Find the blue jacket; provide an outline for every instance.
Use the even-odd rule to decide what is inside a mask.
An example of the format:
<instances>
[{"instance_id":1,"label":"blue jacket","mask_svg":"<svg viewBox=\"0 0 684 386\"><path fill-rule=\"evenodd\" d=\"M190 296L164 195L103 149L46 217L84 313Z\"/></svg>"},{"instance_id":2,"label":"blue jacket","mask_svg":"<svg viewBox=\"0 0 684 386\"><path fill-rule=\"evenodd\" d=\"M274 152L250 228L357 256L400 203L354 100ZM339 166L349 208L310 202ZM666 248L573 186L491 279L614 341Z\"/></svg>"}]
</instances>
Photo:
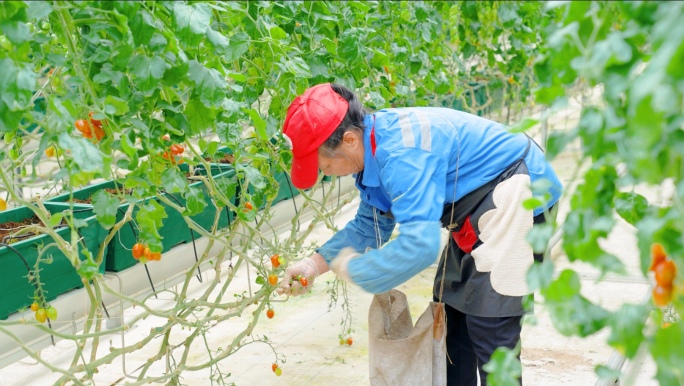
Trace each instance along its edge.
<instances>
[{"instance_id":1,"label":"blue jacket","mask_svg":"<svg viewBox=\"0 0 684 386\"><path fill-rule=\"evenodd\" d=\"M501 124L464 112L442 108L398 108L381 110L364 118L364 170L356 176L356 186L360 190L362 202L355 218L317 250L329 264L343 247L352 247L359 252L364 252L368 247L375 248L350 261L348 271L350 278L368 292L382 293L406 281L435 261L440 249L440 220L445 204L457 201L465 195L497 177L503 170L524 155L530 140L523 134L511 134ZM557 202L562 192L562 185L541 151L536 145L531 145L525 159L533 186L547 186L546 191L533 190L533 195L545 204L534 209L534 215L540 214ZM396 222L401 224L398 237L387 243ZM391 211L394 220L380 214ZM454 183L457 187L454 200ZM545 184L537 181L546 180Z\"/></svg>"}]
</instances>

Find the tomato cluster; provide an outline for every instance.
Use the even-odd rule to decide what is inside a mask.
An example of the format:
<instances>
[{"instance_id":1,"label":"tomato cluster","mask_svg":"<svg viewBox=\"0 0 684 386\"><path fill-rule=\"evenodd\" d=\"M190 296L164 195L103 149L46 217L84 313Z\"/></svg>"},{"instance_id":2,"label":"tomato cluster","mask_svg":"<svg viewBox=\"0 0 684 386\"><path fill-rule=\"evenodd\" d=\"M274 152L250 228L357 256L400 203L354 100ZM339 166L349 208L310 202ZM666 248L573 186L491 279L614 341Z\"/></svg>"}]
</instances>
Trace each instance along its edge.
<instances>
[{"instance_id":1,"label":"tomato cluster","mask_svg":"<svg viewBox=\"0 0 684 386\"><path fill-rule=\"evenodd\" d=\"M181 164L185 161L181 158L185 150L183 145L174 143L170 145L169 150L164 151L161 155L164 159L169 161L173 164ZM162 136L162 140L167 142L171 142L169 134Z\"/></svg>"},{"instance_id":2,"label":"tomato cluster","mask_svg":"<svg viewBox=\"0 0 684 386\"><path fill-rule=\"evenodd\" d=\"M161 252L151 252L150 248L140 243L136 243L132 249L132 254L134 258L144 264L149 261L161 261Z\"/></svg>"},{"instance_id":3,"label":"tomato cluster","mask_svg":"<svg viewBox=\"0 0 684 386\"><path fill-rule=\"evenodd\" d=\"M339 344L341 345L345 345L346 343L349 347L350 346L353 344L353 340L351 336L350 336L345 339L344 337L340 336Z\"/></svg>"},{"instance_id":4,"label":"tomato cluster","mask_svg":"<svg viewBox=\"0 0 684 386\"><path fill-rule=\"evenodd\" d=\"M272 366L272 371L277 375L275 376L280 376L282 373L282 371L279 367L277 363L273 363Z\"/></svg>"},{"instance_id":5,"label":"tomato cluster","mask_svg":"<svg viewBox=\"0 0 684 386\"><path fill-rule=\"evenodd\" d=\"M675 279L677 270L674 261L668 259L667 255L661 245L656 243L652 245L651 252L652 261L649 270L654 272L655 274L656 285L653 290L653 297L654 303L658 306L663 307L667 305L671 302L673 294L674 280Z\"/></svg>"},{"instance_id":6,"label":"tomato cluster","mask_svg":"<svg viewBox=\"0 0 684 386\"><path fill-rule=\"evenodd\" d=\"M47 307L41 306L36 300L31 304L30 308L35 314L35 319L40 323L44 323L48 318L53 321L57 319L58 314L56 309L53 307L48 305Z\"/></svg>"},{"instance_id":7,"label":"tomato cluster","mask_svg":"<svg viewBox=\"0 0 684 386\"><path fill-rule=\"evenodd\" d=\"M89 112L89 120L80 119L75 122L75 126L82 134L85 138L92 139L93 135L97 141L101 140L105 135L105 133L102 127L103 123L102 120L95 119L93 118L94 112Z\"/></svg>"}]
</instances>

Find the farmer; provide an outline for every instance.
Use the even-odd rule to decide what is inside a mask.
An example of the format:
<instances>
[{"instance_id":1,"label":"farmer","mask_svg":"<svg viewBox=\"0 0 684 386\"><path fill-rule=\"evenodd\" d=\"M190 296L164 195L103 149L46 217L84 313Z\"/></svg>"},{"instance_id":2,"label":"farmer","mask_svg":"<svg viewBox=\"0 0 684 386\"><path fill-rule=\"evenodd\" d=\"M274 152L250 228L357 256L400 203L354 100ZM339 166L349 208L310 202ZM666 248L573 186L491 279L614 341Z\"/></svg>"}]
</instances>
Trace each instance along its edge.
<instances>
[{"instance_id":1,"label":"farmer","mask_svg":"<svg viewBox=\"0 0 684 386\"><path fill-rule=\"evenodd\" d=\"M538 146L526 135L509 133L501 124L463 112L444 108L391 108L368 114L351 90L335 84L320 84L307 90L293 101L288 109L283 128L284 138L291 143L293 155L291 178L296 188L305 189L314 186L320 170L326 175L355 175L361 201L355 218L310 256L288 267L278 292L290 295L303 294L311 288L314 278L331 269L341 278L374 294L383 293L403 283L435 262L440 253L440 227L446 227L452 235L438 266L433 292L436 300L440 294L443 268L446 264L442 300L446 306L447 334L447 376L449 385L475 385L478 370L484 386L487 374L481 369L498 346L513 348L520 339L523 296L529 294L525 275L535 259L541 261L544 256L535 253L525 239L535 223L542 223L561 195L561 183ZM532 211L523 208L523 202L534 197L542 203ZM310 278L306 287L291 279L298 275ZM396 224L400 224L398 237L387 242ZM531 192L530 185L546 187L541 191Z\"/></svg>"}]
</instances>

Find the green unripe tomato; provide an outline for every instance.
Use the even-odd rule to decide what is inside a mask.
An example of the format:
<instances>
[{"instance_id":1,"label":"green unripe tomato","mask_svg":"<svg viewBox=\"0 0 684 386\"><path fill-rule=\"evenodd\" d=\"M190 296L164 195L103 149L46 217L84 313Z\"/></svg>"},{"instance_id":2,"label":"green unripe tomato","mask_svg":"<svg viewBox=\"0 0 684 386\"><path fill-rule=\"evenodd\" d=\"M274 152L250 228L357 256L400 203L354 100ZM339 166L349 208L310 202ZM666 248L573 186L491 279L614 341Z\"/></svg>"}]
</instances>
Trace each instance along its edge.
<instances>
[{"instance_id":1,"label":"green unripe tomato","mask_svg":"<svg viewBox=\"0 0 684 386\"><path fill-rule=\"evenodd\" d=\"M17 160L19 157L19 153L18 149L14 148L13 148L9 150L9 155L12 160Z\"/></svg>"},{"instance_id":2,"label":"green unripe tomato","mask_svg":"<svg viewBox=\"0 0 684 386\"><path fill-rule=\"evenodd\" d=\"M41 28L43 31L47 31L50 30L51 26L50 22L46 21L43 21L41 24Z\"/></svg>"},{"instance_id":3,"label":"green unripe tomato","mask_svg":"<svg viewBox=\"0 0 684 386\"><path fill-rule=\"evenodd\" d=\"M13 47L12 43L8 40L6 36L2 35L1 37L0 35L0 47L1 47L8 51L11 51Z\"/></svg>"}]
</instances>

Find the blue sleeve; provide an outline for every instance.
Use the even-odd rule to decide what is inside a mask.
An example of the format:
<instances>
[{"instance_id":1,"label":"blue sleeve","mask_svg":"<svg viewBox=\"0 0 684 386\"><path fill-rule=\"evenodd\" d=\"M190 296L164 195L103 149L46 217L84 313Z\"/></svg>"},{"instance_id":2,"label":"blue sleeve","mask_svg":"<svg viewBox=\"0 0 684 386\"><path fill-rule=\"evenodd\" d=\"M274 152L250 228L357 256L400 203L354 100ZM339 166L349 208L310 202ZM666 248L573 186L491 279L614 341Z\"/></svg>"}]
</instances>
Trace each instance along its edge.
<instances>
[{"instance_id":1,"label":"blue sleeve","mask_svg":"<svg viewBox=\"0 0 684 386\"><path fill-rule=\"evenodd\" d=\"M387 190L392 201L391 211L399 225L399 235L380 249L369 251L350 261L348 269L351 280L365 290L372 293L381 293L398 286L423 270L436 260L440 251L440 218L443 212L447 163L434 153L412 148L406 148L392 153L381 166L381 182Z\"/></svg>"},{"instance_id":2,"label":"blue sleeve","mask_svg":"<svg viewBox=\"0 0 684 386\"><path fill-rule=\"evenodd\" d=\"M375 223L373 211L374 207L363 201L361 201L355 217L341 230L319 248L317 252L321 254L328 264L336 257L341 249L347 247L352 247L358 252L364 252L368 247L373 248L378 248L375 230ZM381 245L387 242L390 237L395 225L395 221L376 212L376 214L381 241Z\"/></svg>"}]
</instances>

